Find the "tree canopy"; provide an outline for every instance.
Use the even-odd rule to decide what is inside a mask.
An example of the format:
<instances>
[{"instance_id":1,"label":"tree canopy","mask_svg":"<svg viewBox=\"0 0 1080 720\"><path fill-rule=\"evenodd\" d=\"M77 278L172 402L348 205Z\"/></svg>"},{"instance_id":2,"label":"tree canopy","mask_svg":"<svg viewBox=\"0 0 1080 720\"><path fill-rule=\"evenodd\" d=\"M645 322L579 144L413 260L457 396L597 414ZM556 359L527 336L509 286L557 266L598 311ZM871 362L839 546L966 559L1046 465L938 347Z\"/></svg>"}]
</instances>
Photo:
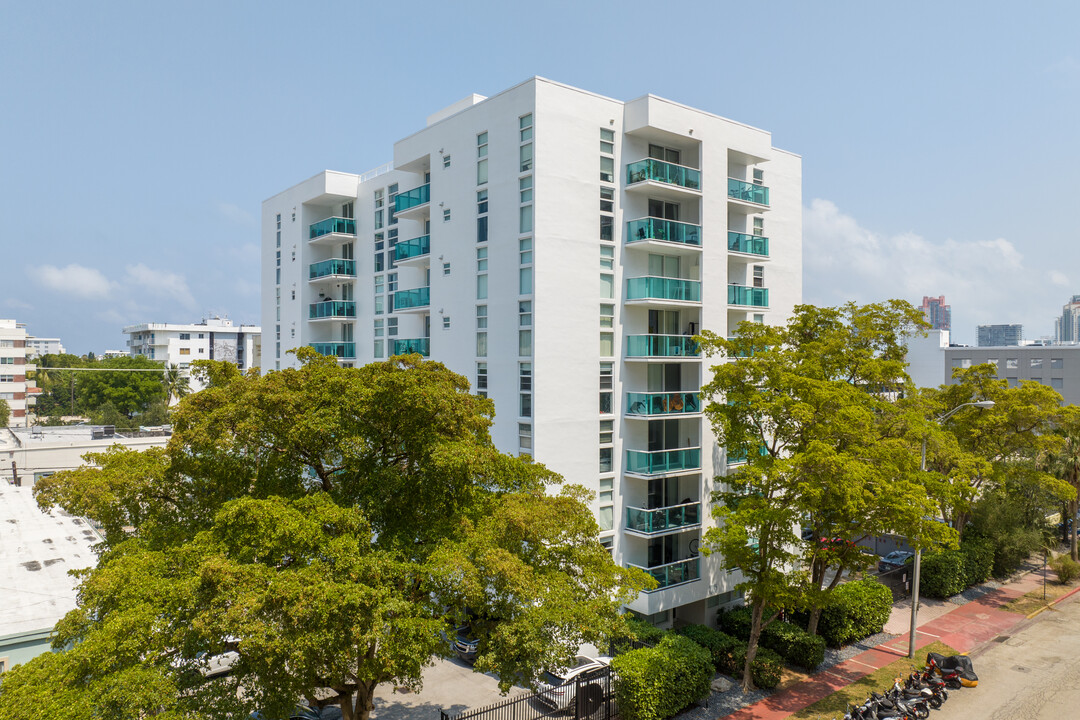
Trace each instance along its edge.
<instances>
[{"instance_id":1,"label":"tree canopy","mask_svg":"<svg viewBox=\"0 0 1080 720\"><path fill-rule=\"evenodd\" d=\"M284 712L301 698L334 701L347 718L369 716L375 687L385 682L417 688L432 658L450 651L445 636L470 613L498 620L482 628L477 669L498 671L503 688L570 664L580 642L600 642L623 628L617 609L653 582L645 574L617 567L596 539L598 529L583 489L571 487L549 494L562 479L539 464L499 453L490 442L491 401L469 393L465 379L414 354L350 370L302 348L300 369L244 376L217 363L203 364L211 387L182 401L173 417L174 434L167 449L140 453L116 449L92 458L101 467L60 473L38 483L38 503L89 516L105 528L101 563L82 580L80 607L59 624L54 647L71 649L34 660L5 677L0 716L16 718L38 716L47 697L69 717L136 717L153 711L167 717L216 717L253 711ZM207 658L236 652L231 675L207 681L202 673Z\"/></svg>"},{"instance_id":2,"label":"tree canopy","mask_svg":"<svg viewBox=\"0 0 1080 720\"><path fill-rule=\"evenodd\" d=\"M95 422L106 424L129 424L132 420L152 414L153 421L141 424L157 424L164 419L164 405L167 393L161 363L142 356L98 359L67 354L46 354L37 360L36 382L43 392L37 397L35 412L40 417L79 414L89 415ZM118 372L108 372L112 368Z\"/></svg>"}]
</instances>

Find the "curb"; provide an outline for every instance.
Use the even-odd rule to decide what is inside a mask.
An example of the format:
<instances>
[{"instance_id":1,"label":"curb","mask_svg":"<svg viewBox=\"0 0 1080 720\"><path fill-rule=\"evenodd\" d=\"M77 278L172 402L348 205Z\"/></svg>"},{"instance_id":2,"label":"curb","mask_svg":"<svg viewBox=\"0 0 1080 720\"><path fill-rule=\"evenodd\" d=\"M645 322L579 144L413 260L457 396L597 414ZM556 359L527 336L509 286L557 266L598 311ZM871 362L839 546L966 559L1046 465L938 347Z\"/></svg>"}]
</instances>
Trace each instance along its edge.
<instances>
[{"instance_id":1,"label":"curb","mask_svg":"<svg viewBox=\"0 0 1080 720\"><path fill-rule=\"evenodd\" d=\"M1026 618L1030 620L1046 610L1053 609L1053 607L1067 599L1080 591L1080 587L1078 587L1052 601L1045 606L1027 615Z\"/></svg>"}]
</instances>

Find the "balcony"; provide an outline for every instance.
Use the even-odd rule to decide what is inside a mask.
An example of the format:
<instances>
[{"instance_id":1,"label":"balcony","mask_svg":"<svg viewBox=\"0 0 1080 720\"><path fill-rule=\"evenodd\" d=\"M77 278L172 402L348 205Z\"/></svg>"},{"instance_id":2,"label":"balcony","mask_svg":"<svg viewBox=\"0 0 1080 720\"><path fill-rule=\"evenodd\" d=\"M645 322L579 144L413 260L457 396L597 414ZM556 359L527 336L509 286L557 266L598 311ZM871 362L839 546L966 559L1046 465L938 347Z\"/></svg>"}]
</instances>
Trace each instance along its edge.
<instances>
[{"instance_id":1,"label":"balcony","mask_svg":"<svg viewBox=\"0 0 1080 720\"><path fill-rule=\"evenodd\" d=\"M701 304L701 282L695 280L649 276L628 279L627 284L626 304L641 305L678 305Z\"/></svg>"},{"instance_id":2,"label":"balcony","mask_svg":"<svg viewBox=\"0 0 1080 720\"><path fill-rule=\"evenodd\" d=\"M329 241L347 239L355 239L356 233L355 220L351 218L331 217L309 225L309 242L322 240ZM336 236L349 236L343 239Z\"/></svg>"},{"instance_id":3,"label":"balcony","mask_svg":"<svg viewBox=\"0 0 1080 720\"><path fill-rule=\"evenodd\" d=\"M627 191L640 189L656 196L675 199L684 198L688 195L701 196L701 174L700 170L651 158L647 158L642 160L628 164L626 168Z\"/></svg>"},{"instance_id":4,"label":"balcony","mask_svg":"<svg viewBox=\"0 0 1080 720\"><path fill-rule=\"evenodd\" d=\"M655 358L678 358L697 359L699 354L699 346L691 336L677 335L651 335L640 335L628 336L626 356L627 360Z\"/></svg>"},{"instance_id":5,"label":"balcony","mask_svg":"<svg viewBox=\"0 0 1080 720\"><path fill-rule=\"evenodd\" d=\"M309 344L315 351L325 356L334 356L340 359L355 359L356 355L354 342L318 342Z\"/></svg>"},{"instance_id":6,"label":"balcony","mask_svg":"<svg viewBox=\"0 0 1080 720\"><path fill-rule=\"evenodd\" d=\"M728 198L739 203L745 203L754 207L754 211L759 211L763 208L769 208L769 188L765 186L747 182L733 178L728 178Z\"/></svg>"},{"instance_id":7,"label":"balcony","mask_svg":"<svg viewBox=\"0 0 1080 720\"><path fill-rule=\"evenodd\" d=\"M753 287L738 285L728 285L728 304L730 305L760 308L768 308L769 304L768 299L768 288Z\"/></svg>"},{"instance_id":8,"label":"balcony","mask_svg":"<svg viewBox=\"0 0 1080 720\"><path fill-rule=\"evenodd\" d=\"M395 247L395 261L399 264L413 260L426 258L430 252L430 235L422 236L398 243Z\"/></svg>"},{"instance_id":9,"label":"balcony","mask_svg":"<svg viewBox=\"0 0 1080 720\"><path fill-rule=\"evenodd\" d=\"M309 304L309 320L315 320L356 318L356 303L353 301L341 301L326 300Z\"/></svg>"},{"instance_id":10,"label":"balcony","mask_svg":"<svg viewBox=\"0 0 1080 720\"><path fill-rule=\"evenodd\" d=\"M356 278L356 269L354 260L339 259L330 259L309 265L309 281L334 278L339 277L352 278Z\"/></svg>"},{"instance_id":11,"label":"balcony","mask_svg":"<svg viewBox=\"0 0 1080 720\"><path fill-rule=\"evenodd\" d=\"M626 530L636 534L646 535L665 534L681 531L685 529L700 526L701 522L701 502L693 502L664 508L650 509L645 509L634 507L627 507Z\"/></svg>"},{"instance_id":12,"label":"balcony","mask_svg":"<svg viewBox=\"0 0 1080 720\"><path fill-rule=\"evenodd\" d=\"M689 251L699 251L702 245L701 234L701 226L677 221L649 217L628 221L625 240L627 246L649 248L650 246L662 248L667 251L674 249L683 249Z\"/></svg>"},{"instance_id":13,"label":"balcony","mask_svg":"<svg viewBox=\"0 0 1080 720\"><path fill-rule=\"evenodd\" d=\"M430 202L430 182L420 186L399 194L395 196L395 214L399 217L408 217L413 211L425 208Z\"/></svg>"},{"instance_id":14,"label":"balcony","mask_svg":"<svg viewBox=\"0 0 1080 720\"><path fill-rule=\"evenodd\" d=\"M652 592L700 579L700 558L695 557L649 568L627 563L627 567L640 569L653 577L658 583L656 590L647 592Z\"/></svg>"},{"instance_id":15,"label":"balcony","mask_svg":"<svg viewBox=\"0 0 1080 720\"><path fill-rule=\"evenodd\" d=\"M422 287L414 289L398 291L394 293L394 309L401 312L421 310L427 309L430 304L430 287Z\"/></svg>"},{"instance_id":16,"label":"balcony","mask_svg":"<svg viewBox=\"0 0 1080 720\"><path fill-rule=\"evenodd\" d=\"M766 258L769 257L769 241L767 237L753 235L728 231L728 251L733 252L753 255Z\"/></svg>"},{"instance_id":17,"label":"balcony","mask_svg":"<svg viewBox=\"0 0 1080 720\"><path fill-rule=\"evenodd\" d=\"M392 355L400 355L417 353L424 357L428 357L430 349L430 338L418 338L416 339L397 339L393 340L392 351Z\"/></svg>"},{"instance_id":18,"label":"balcony","mask_svg":"<svg viewBox=\"0 0 1080 720\"><path fill-rule=\"evenodd\" d=\"M700 447L650 451L627 450L627 461L626 472L641 475L661 475L701 469Z\"/></svg>"},{"instance_id":19,"label":"balcony","mask_svg":"<svg viewBox=\"0 0 1080 720\"><path fill-rule=\"evenodd\" d=\"M658 416L675 416L696 414L700 412L700 397L698 392L628 392L626 398L626 415L631 418L638 418L645 419Z\"/></svg>"}]
</instances>

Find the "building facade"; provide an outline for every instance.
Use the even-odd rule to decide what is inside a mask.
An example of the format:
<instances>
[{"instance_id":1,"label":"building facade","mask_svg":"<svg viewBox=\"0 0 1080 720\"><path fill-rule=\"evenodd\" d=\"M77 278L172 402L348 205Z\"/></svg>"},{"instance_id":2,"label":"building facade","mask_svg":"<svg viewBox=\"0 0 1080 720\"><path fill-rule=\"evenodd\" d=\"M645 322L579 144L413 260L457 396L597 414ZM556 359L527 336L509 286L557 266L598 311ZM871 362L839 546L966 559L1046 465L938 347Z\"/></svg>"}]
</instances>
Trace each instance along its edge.
<instances>
[{"instance_id":1,"label":"building facade","mask_svg":"<svg viewBox=\"0 0 1080 720\"><path fill-rule=\"evenodd\" d=\"M920 308L933 329L938 330L951 330L951 307L945 304L945 299L943 295L936 298L924 296Z\"/></svg>"},{"instance_id":2,"label":"building facade","mask_svg":"<svg viewBox=\"0 0 1080 720\"><path fill-rule=\"evenodd\" d=\"M27 373L35 370L36 366L28 362L27 334L25 325L18 323L13 319L0 319L0 399L6 400L11 412L9 423L12 426L26 425L28 421L28 410L33 404L33 396L38 390L35 383L27 379Z\"/></svg>"},{"instance_id":3,"label":"building facade","mask_svg":"<svg viewBox=\"0 0 1080 720\"><path fill-rule=\"evenodd\" d=\"M995 325L977 325L977 346L982 347L1011 346L1020 346L1023 340L1023 329L1021 324L999 324Z\"/></svg>"},{"instance_id":4,"label":"building facade","mask_svg":"<svg viewBox=\"0 0 1080 720\"><path fill-rule=\"evenodd\" d=\"M175 365L185 372L193 360L217 360L235 363L241 371L260 366L261 346L261 327L248 325L235 325L227 318L212 317L195 324L146 323L124 327L123 332L127 335L128 355L141 356L163 362L168 366ZM192 377L191 391L202 390L202 384Z\"/></svg>"},{"instance_id":5,"label":"building facade","mask_svg":"<svg viewBox=\"0 0 1080 720\"><path fill-rule=\"evenodd\" d=\"M1074 342L1080 341L1080 295L1074 295L1063 307L1062 315L1055 322L1055 341L1059 343Z\"/></svg>"},{"instance_id":6,"label":"building facade","mask_svg":"<svg viewBox=\"0 0 1080 720\"><path fill-rule=\"evenodd\" d=\"M729 459L703 418L699 389L712 375L691 337L704 328L731 335L740 321L784 323L802 296L801 158L772 146L770 133L650 95L625 103L537 77L490 98L473 95L429 117L425 128L395 143L393 163L363 175L325 171L264 201L262 214L264 370L296 365L289 349L308 345L351 366L413 351L445 363L495 402L494 443L505 452L530 454L572 482L592 489L603 542L619 563L646 568L661 587L640 597L630 608L657 621L711 622L712 608L732 599L736 580L699 552L703 531L712 524L708 498Z\"/></svg>"},{"instance_id":7,"label":"building facade","mask_svg":"<svg viewBox=\"0 0 1080 720\"><path fill-rule=\"evenodd\" d=\"M36 358L48 354L64 354L66 351L59 338L42 338L31 336L27 336L26 340L27 354L27 358Z\"/></svg>"}]
</instances>

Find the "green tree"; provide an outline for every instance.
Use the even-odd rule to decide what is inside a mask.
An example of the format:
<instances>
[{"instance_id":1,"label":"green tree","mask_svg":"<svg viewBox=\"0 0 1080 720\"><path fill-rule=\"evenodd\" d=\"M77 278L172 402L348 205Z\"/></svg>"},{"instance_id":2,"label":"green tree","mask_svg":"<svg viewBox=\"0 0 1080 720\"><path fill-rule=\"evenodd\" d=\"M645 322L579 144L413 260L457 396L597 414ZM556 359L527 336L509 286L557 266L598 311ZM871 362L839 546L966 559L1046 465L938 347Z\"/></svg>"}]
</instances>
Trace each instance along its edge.
<instances>
[{"instance_id":1,"label":"green tree","mask_svg":"<svg viewBox=\"0 0 1080 720\"><path fill-rule=\"evenodd\" d=\"M28 700L56 691L72 709L65 717L135 717L157 712L169 717L238 717L257 708L282 713L300 698L328 692L347 718L368 718L375 688L385 681L417 688L424 667L449 649L439 632L448 632L471 611L500 620L481 629L479 669L498 670L503 687L569 664L579 644L626 632L618 608L654 582L643 573L617 567L596 540L598 528L581 489L567 488L553 496L546 489L561 479L540 465L496 452L489 435L492 402L470 394L465 379L415 355L349 370L304 348L298 351L303 366L259 377L207 363L210 388L185 399L173 413L174 434L167 449L138 453L118 448L90 457L99 467L59 473L38 483L38 502L90 517L103 525L104 553L97 569L86 574L80 592L81 606L59 625L55 646L72 648L13 670L0 697L0 717L28 718ZM198 671L203 657L237 652L233 675L208 683ZM163 691L154 699L135 681Z\"/></svg>"},{"instance_id":2,"label":"green tree","mask_svg":"<svg viewBox=\"0 0 1080 720\"><path fill-rule=\"evenodd\" d=\"M172 405L174 398L178 400L190 394L190 387L189 378L181 373L180 367L174 364L170 364L165 370L163 380L166 396L166 405Z\"/></svg>"},{"instance_id":3,"label":"green tree","mask_svg":"<svg viewBox=\"0 0 1080 720\"><path fill-rule=\"evenodd\" d=\"M1055 432L1062 440L1057 449L1048 455L1046 465L1048 470L1061 480L1070 484L1071 490L1065 502L1065 513L1063 518L1065 529L1069 534L1070 553L1072 561L1078 560L1078 542L1075 524L1075 519L1080 508L1080 409L1075 406L1068 406L1062 409L1055 425Z\"/></svg>"},{"instance_id":4,"label":"green tree","mask_svg":"<svg viewBox=\"0 0 1080 720\"><path fill-rule=\"evenodd\" d=\"M5 399L0 399L0 427L8 427L10 421L11 413L10 407Z\"/></svg>"},{"instance_id":5,"label":"green tree","mask_svg":"<svg viewBox=\"0 0 1080 720\"><path fill-rule=\"evenodd\" d=\"M128 419L144 411L155 401L166 397L160 375L145 370L160 369L162 364L141 356L131 357L108 358L86 364L87 370L76 373L76 390L77 408L84 413L97 411L108 403ZM113 368L118 372L107 372ZM124 370L138 370L133 372Z\"/></svg>"},{"instance_id":6,"label":"green tree","mask_svg":"<svg viewBox=\"0 0 1080 720\"><path fill-rule=\"evenodd\" d=\"M898 532L913 537L949 542L949 529L927 520L935 508L918 469L918 434L926 429L923 404L901 400L911 388L905 369L904 338L923 327L922 314L906 302L892 301L880 304L826 308L799 306L783 328L743 322L732 340L706 332L702 342L708 354L720 353L735 360L713 367L713 379L702 391L711 401L705 411L729 456L745 456L748 462L723 479L726 487L713 495L720 526L706 533L706 541L724 555L725 568L742 572L752 611L751 639L743 679L744 688L753 685L750 670L761 630L784 609L806 606L811 610L810 631L815 632L821 608L845 570L866 567L871 559L855 545L860 539L885 532ZM812 539L803 543L793 532L803 522L812 530Z\"/></svg>"}]
</instances>

